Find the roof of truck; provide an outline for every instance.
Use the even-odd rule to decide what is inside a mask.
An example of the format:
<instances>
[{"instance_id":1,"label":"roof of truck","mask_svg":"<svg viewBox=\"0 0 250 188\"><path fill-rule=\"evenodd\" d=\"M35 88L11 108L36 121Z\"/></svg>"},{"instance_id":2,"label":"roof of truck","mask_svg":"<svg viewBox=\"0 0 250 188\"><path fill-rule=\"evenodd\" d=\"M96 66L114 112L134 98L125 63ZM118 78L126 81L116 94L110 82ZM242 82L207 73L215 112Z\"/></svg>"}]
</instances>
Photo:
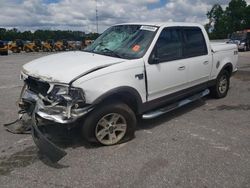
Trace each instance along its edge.
<instances>
[{"instance_id":1,"label":"roof of truck","mask_svg":"<svg viewBox=\"0 0 250 188\"><path fill-rule=\"evenodd\" d=\"M127 23L115 24L118 25L147 25L160 27L173 26L195 26L202 27L200 26L204 27L200 24L196 23L180 22L136 22L132 23Z\"/></svg>"}]
</instances>

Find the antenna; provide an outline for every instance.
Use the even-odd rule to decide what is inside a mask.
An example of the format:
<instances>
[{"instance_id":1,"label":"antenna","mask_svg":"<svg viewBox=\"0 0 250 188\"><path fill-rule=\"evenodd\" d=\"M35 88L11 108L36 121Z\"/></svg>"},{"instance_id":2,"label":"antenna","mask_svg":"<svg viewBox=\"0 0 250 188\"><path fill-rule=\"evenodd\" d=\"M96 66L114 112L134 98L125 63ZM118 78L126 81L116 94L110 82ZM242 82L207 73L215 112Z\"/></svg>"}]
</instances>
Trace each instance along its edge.
<instances>
[{"instance_id":1,"label":"antenna","mask_svg":"<svg viewBox=\"0 0 250 188\"><path fill-rule=\"evenodd\" d=\"M97 0L95 0L96 4L96 30L98 34L98 11Z\"/></svg>"}]
</instances>

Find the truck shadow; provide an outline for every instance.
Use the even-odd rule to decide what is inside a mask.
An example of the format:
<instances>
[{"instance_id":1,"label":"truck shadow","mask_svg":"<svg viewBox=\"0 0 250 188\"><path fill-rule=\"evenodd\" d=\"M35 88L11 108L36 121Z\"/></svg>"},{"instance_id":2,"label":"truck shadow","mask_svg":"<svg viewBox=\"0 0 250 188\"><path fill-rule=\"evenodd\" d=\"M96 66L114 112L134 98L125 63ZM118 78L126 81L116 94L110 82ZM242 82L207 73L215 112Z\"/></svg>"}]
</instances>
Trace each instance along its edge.
<instances>
[{"instance_id":1,"label":"truck shadow","mask_svg":"<svg viewBox=\"0 0 250 188\"><path fill-rule=\"evenodd\" d=\"M142 119L138 119L137 131L139 131L142 129L153 129L154 127L162 125L162 124L167 122L173 119L174 119L178 118L184 114L185 114L199 107L204 105L206 100L209 100L209 98L206 98L205 100L201 99L193 102L177 109L169 112L156 118L147 120Z\"/></svg>"},{"instance_id":2,"label":"truck shadow","mask_svg":"<svg viewBox=\"0 0 250 188\"><path fill-rule=\"evenodd\" d=\"M46 126L45 135L48 139L58 146L63 149L71 148L75 149L79 147L83 147L86 149L95 149L101 147L101 145L99 144L95 144L87 142L81 137L81 130L79 125L71 129L68 129L63 126L55 124L51 124L51 125ZM208 97L207 98L201 99L175 110L165 114L165 115L160 116L160 117L149 120L144 120L140 118L138 118L138 123L136 132L150 129L154 129L156 127L168 122L169 121L173 119L178 118L184 114L204 105L206 100L207 100L211 99ZM37 151L38 157L45 165L46 165L56 169L66 168L69 166L65 166L59 163L54 163L50 161L47 157L38 152ZM129 138L123 142L126 142L134 138Z\"/></svg>"},{"instance_id":3,"label":"truck shadow","mask_svg":"<svg viewBox=\"0 0 250 188\"><path fill-rule=\"evenodd\" d=\"M80 125L77 126L69 130L64 127L60 125L54 125L54 124L50 126L46 126L46 134L47 138L60 147L64 149L69 148L85 147L87 149L92 149L102 146L100 145L86 142L81 136L81 132ZM165 123L171 120L179 117L186 113L191 111L205 104L205 101L201 99L175 110L165 114L159 117L149 120L143 120L143 119L139 117L138 119L138 123L136 132L139 131L147 129L152 129L157 126L159 126L163 123ZM209 98L208 98L204 100L209 100Z\"/></svg>"}]
</instances>

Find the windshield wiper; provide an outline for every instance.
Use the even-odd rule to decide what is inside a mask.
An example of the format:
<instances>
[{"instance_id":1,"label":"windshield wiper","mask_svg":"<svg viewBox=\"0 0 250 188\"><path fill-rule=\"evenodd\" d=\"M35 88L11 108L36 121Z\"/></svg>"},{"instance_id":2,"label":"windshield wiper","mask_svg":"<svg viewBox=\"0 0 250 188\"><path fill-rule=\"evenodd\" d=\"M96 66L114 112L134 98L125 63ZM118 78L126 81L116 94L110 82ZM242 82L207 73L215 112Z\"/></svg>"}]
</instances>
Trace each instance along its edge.
<instances>
[{"instance_id":1,"label":"windshield wiper","mask_svg":"<svg viewBox=\"0 0 250 188\"><path fill-rule=\"evenodd\" d=\"M102 49L102 52L106 53L104 52L108 53L113 56L120 58L122 58L119 54L114 51L107 48L103 48L105 49Z\"/></svg>"},{"instance_id":2,"label":"windshield wiper","mask_svg":"<svg viewBox=\"0 0 250 188\"><path fill-rule=\"evenodd\" d=\"M99 54L109 54L115 57L121 58L123 57L114 51L107 48L105 48L100 51L95 51L94 49L92 50L88 50L84 49L81 51L87 52Z\"/></svg>"}]
</instances>

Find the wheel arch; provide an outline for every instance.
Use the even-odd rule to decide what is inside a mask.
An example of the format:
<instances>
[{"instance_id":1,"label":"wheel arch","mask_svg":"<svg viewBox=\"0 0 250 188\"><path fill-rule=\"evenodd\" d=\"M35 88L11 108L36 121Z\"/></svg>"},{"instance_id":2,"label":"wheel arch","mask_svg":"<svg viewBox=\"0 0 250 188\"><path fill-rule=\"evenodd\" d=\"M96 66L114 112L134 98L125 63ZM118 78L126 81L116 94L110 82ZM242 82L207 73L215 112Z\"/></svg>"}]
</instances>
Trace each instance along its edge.
<instances>
[{"instance_id":1,"label":"wheel arch","mask_svg":"<svg viewBox=\"0 0 250 188\"><path fill-rule=\"evenodd\" d=\"M225 70L228 71L228 72L231 77L233 70L233 64L231 62L227 62L222 68L219 74L223 71Z\"/></svg>"},{"instance_id":2,"label":"wheel arch","mask_svg":"<svg viewBox=\"0 0 250 188\"><path fill-rule=\"evenodd\" d=\"M131 87L127 86L121 86L123 87L118 87L110 90L103 94L99 97L91 104L96 105L108 101L117 100L121 101L128 105L134 112L136 114L141 114L142 110L142 99L138 91L135 89Z\"/></svg>"}]
</instances>

